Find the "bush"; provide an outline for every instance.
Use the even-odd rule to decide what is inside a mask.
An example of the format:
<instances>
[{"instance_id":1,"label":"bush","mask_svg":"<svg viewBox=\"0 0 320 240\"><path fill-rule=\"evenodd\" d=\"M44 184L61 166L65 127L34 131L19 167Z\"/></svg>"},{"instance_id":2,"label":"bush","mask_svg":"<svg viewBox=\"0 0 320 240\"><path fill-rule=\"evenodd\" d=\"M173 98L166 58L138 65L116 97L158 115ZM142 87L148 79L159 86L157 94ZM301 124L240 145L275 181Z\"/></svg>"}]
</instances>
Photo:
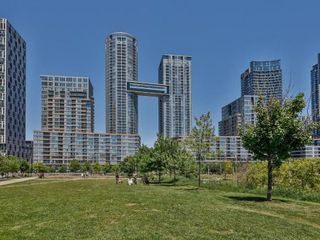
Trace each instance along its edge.
<instances>
[{"instance_id":1,"label":"bush","mask_svg":"<svg viewBox=\"0 0 320 240\"><path fill-rule=\"evenodd\" d=\"M280 167L278 176L277 181L280 186L289 187L300 188L304 190L319 191L320 189L320 159L300 159L298 160L290 160L286 162Z\"/></svg>"},{"instance_id":2,"label":"bush","mask_svg":"<svg viewBox=\"0 0 320 240\"><path fill-rule=\"evenodd\" d=\"M258 162L257 162L249 164L248 170L245 178L246 184L250 187L261 187L266 185L267 183L267 161L260 161Z\"/></svg>"}]
</instances>

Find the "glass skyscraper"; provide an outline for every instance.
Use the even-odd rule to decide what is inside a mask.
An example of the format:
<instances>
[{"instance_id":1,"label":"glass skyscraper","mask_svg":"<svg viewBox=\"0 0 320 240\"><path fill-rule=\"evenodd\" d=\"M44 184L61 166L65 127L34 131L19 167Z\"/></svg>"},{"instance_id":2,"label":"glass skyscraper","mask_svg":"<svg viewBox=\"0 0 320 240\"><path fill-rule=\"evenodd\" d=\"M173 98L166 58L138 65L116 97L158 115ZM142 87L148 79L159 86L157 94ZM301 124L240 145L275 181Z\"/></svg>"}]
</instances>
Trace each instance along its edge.
<instances>
[{"instance_id":1,"label":"glass skyscraper","mask_svg":"<svg viewBox=\"0 0 320 240\"><path fill-rule=\"evenodd\" d=\"M132 35L122 32L117 32L109 35L106 40L106 101L105 99L106 107L106 133L133 134L138 134L138 98L136 94L128 93L127 88L128 82L134 82L138 81L138 58L137 41Z\"/></svg>"},{"instance_id":2,"label":"glass skyscraper","mask_svg":"<svg viewBox=\"0 0 320 240\"><path fill-rule=\"evenodd\" d=\"M317 64L313 65L311 72L311 99L312 117L313 121L318 122L320 122L320 92L319 88L320 82L320 54L318 54ZM314 130L314 135L319 137L320 135L320 130Z\"/></svg>"},{"instance_id":3,"label":"glass skyscraper","mask_svg":"<svg viewBox=\"0 0 320 240\"><path fill-rule=\"evenodd\" d=\"M282 99L282 72L280 62L280 60L275 60L271 61L254 61L250 62L250 66L241 76L241 96L247 95L251 95L264 96L267 100L271 97L281 101Z\"/></svg>"},{"instance_id":4,"label":"glass skyscraper","mask_svg":"<svg viewBox=\"0 0 320 240\"><path fill-rule=\"evenodd\" d=\"M27 155L28 148L25 142L26 114L26 43L20 35L9 22L8 19L0 18L0 155L12 155L23 158L29 158Z\"/></svg>"},{"instance_id":5,"label":"glass skyscraper","mask_svg":"<svg viewBox=\"0 0 320 240\"><path fill-rule=\"evenodd\" d=\"M192 60L191 56L179 55L164 55L160 63L159 70L159 84L163 84L169 86L169 94L166 96L159 97L159 133L167 137L180 138L187 137L191 131L192 116L191 81L192 77L191 66Z\"/></svg>"}]
</instances>

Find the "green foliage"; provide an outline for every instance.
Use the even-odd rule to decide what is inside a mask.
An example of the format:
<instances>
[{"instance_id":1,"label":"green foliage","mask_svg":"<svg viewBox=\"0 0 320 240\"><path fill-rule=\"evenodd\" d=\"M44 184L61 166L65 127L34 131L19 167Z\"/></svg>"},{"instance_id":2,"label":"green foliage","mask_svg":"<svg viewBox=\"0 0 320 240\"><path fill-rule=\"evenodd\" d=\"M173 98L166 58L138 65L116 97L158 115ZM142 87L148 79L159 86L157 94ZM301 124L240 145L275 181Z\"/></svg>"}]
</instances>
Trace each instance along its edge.
<instances>
[{"instance_id":1,"label":"green foliage","mask_svg":"<svg viewBox=\"0 0 320 240\"><path fill-rule=\"evenodd\" d=\"M34 163L33 166L33 171L37 173L44 173L48 172L48 167L42 163L40 162L36 162L38 163Z\"/></svg>"},{"instance_id":2,"label":"green foliage","mask_svg":"<svg viewBox=\"0 0 320 240\"><path fill-rule=\"evenodd\" d=\"M92 167L94 173L101 173L102 169L102 166L97 162L95 162Z\"/></svg>"},{"instance_id":3,"label":"green foliage","mask_svg":"<svg viewBox=\"0 0 320 240\"><path fill-rule=\"evenodd\" d=\"M256 159L263 160L268 160L272 159L274 164L279 166L281 162L289 157L291 151L300 149L311 141L310 134L313 126L307 126L299 117L299 115L305 106L304 98L304 94L298 94L294 99L287 100L282 106L278 100L271 99L269 104L265 104L262 99L260 99L256 108L257 116L257 120L256 125L248 125L241 131L241 135L244 147L253 153Z\"/></svg>"},{"instance_id":4,"label":"green foliage","mask_svg":"<svg viewBox=\"0 0 320 240\"><path fill-rule=\"evenodd\" d=\"M195 117L195 122L196 126L193 128L191 134L187 140L187 144L192 152L195 154L197 162L198 162L198 184L200 187L201 179L201 162L207 157L212 155L211 150L214 138L214 130L211 117L210 112L207 113L202 115L199 118Z\"/></svg>"},{"instance_id":5,"label":"green foliage","mask_svg":"<svg viewBox=\"0 0 320 240\"><path fill-rule=\"evenodd\" d=\"M233 162L231 160L227 160L225 161L224 161L223 165L224 173L227 174L232 174L233 172Z\"/></svg>"},{"instance_id":6,"label":"green foliage","mask_svg":"<svg viewBox=\"0 0 320 240\"><path fill-rule=\"evenodd\" d=\"M133 176L133 174L137 172L138 168L138 164L137 159L135 156L127 156L120 164L120 168L122 172L126 173L129 177Z\"/></svg>"},{"instance_id":7,"label":"green foliage","mask_svg":"<svg viewBox=\"0 0 320 240\"><path fill-rule=\"evenodd\" d=\"M90 162L87 161L85 162L81 165L81 171L84 172L92 172L92 166Z\"/></svg>"},{"instance_id":8,"label":"green foliage","mask_svg":"<svg viewBox=\"0 0 320 240\"><path fill-rule=\"evenodd\" d=\"M20 163L20 164L19 168L21 173L25 173L29 171L30 170L30 166L29 162L25 160L21 160Z\"/></svg>"},{"instance_id":9,"label":"green foliage","mask_svg":"<svg viewBox=\"0 0 320 240\"><path fill-rule=\"evenodd\" d=\"M0 156L0 172L1 176L7 175L10 171L9 167L9 163L7 157L3 156Z\"/></svg>"},{"instance_id":10,"label":"green foliage","mask_svg":"<svg viewBox=\"0 0 320 240\"><path fill-rule=\"evenodd\" d=\"M120 171L120 165L119 164L115 164L111 166L111 171L114 173L119 173Z\"/></svg>"},{"instance_id":11,"label":"green foliage","mask_svg":"<svg viewBox=\"0 0 320 240\"><path fill-rule=\"evenodd\" d=\"M285 162L278 168L273 169L274 182L280 187L283 188L299 189L309 191L313 191L315 192L320 190L320 159L293 159ZM267 185L267 162L257 162L249 164L248 170L246 174L246 184L251 187L263 187Z\"/></svg>"},{"instance_id":12,"label":"green foliage","mask_svg":"<svg viewBox=\"0 0 320 240\"><path fill-rule=\"evenodd\" d=\"M149 160L148 165L148 167L150 171L154 171L157 173L159 182L161 181L161 177L165 170L166 170L170 155L169 157L170 146L168 145L170 140L169 140L165 137L161 135L159 135L157 140L155 143L152 156Z\"/></svg>"},{"instance_id":13,"label":"green foliage","mask_svg":"<svg viewBox=\"0 0 320 240\"><path fill-rule=\"evenodd\" d=\"M277 182L281 185L287 187L301 188L302 189L312 191L320 191L320 159L300 159L298 160L291 160L286 162L280 167Z\"/></svg>"},{"instance_id":14,"label":"green foliage","mask_svg":"<svg viewBox=\"0 0 320 240\"><path fill-rule=\"evenodd\" d=\"M67 171L66 167L63 165L59 167L58 170L59 173L66 173Z\"/></svg>"},{"instance_id":15,"label":"green foliage","mask_svg":"<svg viewBox=\"0 0 320 240\"><path fill-rule=\"evenodd\" d=\"M81 165L79 161L74 159L75 160L71 160L69 164L69 171L72 172L77 172L81 170Z\"/></svg>"},{"instance_id":16,"label":"green foliage","mask_svg":"<svg viewBox=\"0 0 320 240\"><path fill-rule=\"evenodd\" d=\"M246 174L246 181L247 185L251 187L266 186L267 184L267 177L268 179L267 170L267 162L263 161L264 162L259 162L251 163L249 164L247 173Z\"/></svg>"},{"instance_id":17,"label":"green foliage","mask_svg":"<svg viewBox=\"0 0 320 240\"><path fill-rule=\"evenodd\" d=\"M282 104L277 100L271 98L267 104L261 98L256 106L257 120L255 125L246 125L241 131L241 136L244 147L254 154L254 158L261 160L268 160L268 166L267 170L268 174L268 191L267 196L268 200L272 200L272 194L273 178L272 174L273 170L273 166L280 166L283 160L288 158L291 151L300 149L306 145L311 139L310 135L313 128L313 125L306 125L305 122L300 119L299 116L305 106L304 95L299 93L295 98L287 100Z\"/></svg>"},{"instance_id":18,"label":"green foliage","mask_svg":"<svg viewBox=\"0 0 320 240\"><path fill-rule=\"evenodd\" d=\"M153 148L150 148L145 145L142 145L138 151L134 156L136 160L137 160L139 173L143 176L145 176L149 174L152 171L150 162L153 156Z\"/></svg>"},{"instance_id":19,"label":"green foliage","mask_svg":"<svg viewBox=\"0 0 320 240\"><path fill-rule=\"evenodd\" d=\"M8 166L9 172L13 173L17 173L19 170L20 166L20 162L19 158L18 158L14 156L7 156L8 164Z\"/></svg>"},{"instance_id":20,"label":"green foliage","mask_svg":"<svg viewBox=\"0 0 320 240\"><path fill-rule=\"evenodd\" d=\"M103 165L102 166L102 172L106 174L107 173L111 172L111 164L108 162L107 162Z\"/></svg>"}]
</instances>

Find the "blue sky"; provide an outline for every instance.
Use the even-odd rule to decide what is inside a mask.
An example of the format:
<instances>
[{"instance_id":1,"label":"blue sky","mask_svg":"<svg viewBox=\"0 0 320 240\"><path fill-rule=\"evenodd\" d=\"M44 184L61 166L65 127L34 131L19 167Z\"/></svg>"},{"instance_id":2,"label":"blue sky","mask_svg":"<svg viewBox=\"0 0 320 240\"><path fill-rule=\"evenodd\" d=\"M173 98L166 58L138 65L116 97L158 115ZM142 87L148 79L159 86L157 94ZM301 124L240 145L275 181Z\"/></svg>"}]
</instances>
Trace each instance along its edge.
<instances>
[{"instance_id":1,"label":"blue sky","mask_svg":"<svg viewBox=\"0 0 320 240\"><path fill-rule=\"evenodd\" d=\"M248 66L251 60L281 59L285 89L291 83L290 93L305 92L306 96L310 97L310 68L316 61L316 55L320 50L320 22L319 17L320 1L316 0L301 1L295 0L225 0L221 1L211 0L163 0L159 1L143 0L100 1L96 0L57 0L53 1L21 0L0 0L0 16L8 19L27 41L27 137L31 140L33 129L40 129L40 74L80 75L89 76L94 86L96 131L105 132L104 91L104 41L107 34L117 30L131 33L138 39L139 49L139 81L157 82L157 70L162 53L191 54L193 58L193 116L209 111L213 112L215 126L221 117L221 107L240 96L240 75ZM158 131L158 106L156 98L139 97L139 129L143 143L152 144Z\"/></svg>"}]
</instances>

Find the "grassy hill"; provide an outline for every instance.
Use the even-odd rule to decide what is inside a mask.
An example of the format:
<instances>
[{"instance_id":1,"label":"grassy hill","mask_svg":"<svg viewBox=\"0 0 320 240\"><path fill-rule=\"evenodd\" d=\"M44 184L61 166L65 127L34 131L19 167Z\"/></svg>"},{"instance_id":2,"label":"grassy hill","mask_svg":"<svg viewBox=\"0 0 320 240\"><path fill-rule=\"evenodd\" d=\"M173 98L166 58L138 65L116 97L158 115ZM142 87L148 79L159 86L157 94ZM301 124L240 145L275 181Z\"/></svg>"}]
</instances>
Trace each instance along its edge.
<instances>
[{"instance_id":1,"label":"grassy hill","mask_svg":"<svg viewBox=\"0 0 320 240\"><path fill-rule=\"evenodd\" d=\"M190 186L161 186L155 185L145 186L141 185L131 186L124 184L116 185L114 181L103 179L41 179L0 187L0 239L126 239L320 239L320 204L286 199L276 199L271 203L263 201L264 196L200 189Z\"/></svg>"}]
</instances>

